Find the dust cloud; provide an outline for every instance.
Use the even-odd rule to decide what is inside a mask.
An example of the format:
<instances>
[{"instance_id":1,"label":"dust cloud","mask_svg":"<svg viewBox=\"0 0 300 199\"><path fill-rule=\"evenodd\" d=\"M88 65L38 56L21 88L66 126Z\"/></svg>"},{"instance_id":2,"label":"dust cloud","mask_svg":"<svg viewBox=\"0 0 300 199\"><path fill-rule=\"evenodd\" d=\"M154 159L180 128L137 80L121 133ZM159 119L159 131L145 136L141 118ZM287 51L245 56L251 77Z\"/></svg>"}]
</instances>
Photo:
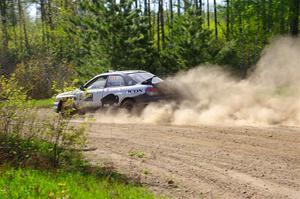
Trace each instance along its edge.
<instances>
[{"instance_id":1,"label":"dust cloud","mask_svg":"<svg viewBox=\"0 0 300 199\"><path fill-rule=\"evenodd\" d=\"M139 115L131 114L121 111L116 112L108 111L102 111L94 115L97 122L112 123L139 123L187 125L287 125L300 126L300 39L282 38L275 40L264 50L260 60L253 71L247 75L246 79L242 80L235 78L218 66L200 66L168 78L167 81L171 81L175 85L181 96L181 100L177 103L169 101L157 104L152 104L146 107Z\"/></svg>"}]
</instances>

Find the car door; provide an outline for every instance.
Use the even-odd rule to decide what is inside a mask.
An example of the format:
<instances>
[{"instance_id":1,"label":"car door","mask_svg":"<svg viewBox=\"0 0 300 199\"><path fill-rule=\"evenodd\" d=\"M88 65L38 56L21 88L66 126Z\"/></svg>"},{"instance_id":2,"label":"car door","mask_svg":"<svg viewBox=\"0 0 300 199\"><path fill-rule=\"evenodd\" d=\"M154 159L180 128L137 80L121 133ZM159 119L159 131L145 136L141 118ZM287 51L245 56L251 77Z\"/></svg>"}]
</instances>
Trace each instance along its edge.
<instances>
[{"instance_id":1,"label":"car door","mask_svg":"<svg viewBox=\"0 0 300 199\"><path fill-rule=\"evenodd\" d=\"M103 91L105 87L107 79L107 76L100 76L95 78L90 81L84 86L86 90L84 91L83 92L81 99L81 107L87 108L91 108L98 107L102 106L101 100L103 95Z\"/></svg>"},{"instance_id":2,"label":"car door","mask_svg":"<svg viewBox=\"0 0 300 199\"><path fill-rule=\"evenodd\" d=\"M121 75L109 75L107 79L107 82L105 87L103 93L102 103L104 106L109 105L119 104L122 99L123 93L124 95L126 83L124 77Z\"/></svg>"}]
</instances>

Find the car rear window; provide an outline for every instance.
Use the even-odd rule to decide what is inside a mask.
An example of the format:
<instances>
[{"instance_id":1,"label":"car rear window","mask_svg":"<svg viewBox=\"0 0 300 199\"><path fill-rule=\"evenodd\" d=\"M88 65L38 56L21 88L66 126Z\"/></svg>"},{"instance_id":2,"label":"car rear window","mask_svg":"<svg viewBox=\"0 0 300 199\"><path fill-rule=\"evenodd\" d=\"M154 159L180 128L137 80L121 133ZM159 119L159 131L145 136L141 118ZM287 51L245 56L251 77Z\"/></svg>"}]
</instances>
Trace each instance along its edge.
<instances>
[{"instance_id":1,"label":"car rear window","mask_svg":"<svg viewBox=\"0 0 300 199\"><path fill-rule=\"evenodd\" d=\"M140 83L141 83L153 77L154 75L150 73L144 72L140 72L136 73L132 73L127 75L130 76L135 82Z\"/></svg>"}]
</instances>

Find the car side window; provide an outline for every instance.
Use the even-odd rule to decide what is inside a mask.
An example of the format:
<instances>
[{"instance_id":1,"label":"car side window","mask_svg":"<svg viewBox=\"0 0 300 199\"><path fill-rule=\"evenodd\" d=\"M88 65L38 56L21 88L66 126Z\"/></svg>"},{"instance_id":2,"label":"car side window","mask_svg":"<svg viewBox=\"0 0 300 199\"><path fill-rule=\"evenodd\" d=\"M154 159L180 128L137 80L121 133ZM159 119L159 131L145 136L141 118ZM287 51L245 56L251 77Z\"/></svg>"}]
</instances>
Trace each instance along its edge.
<instances>
[{"instance_id":1,"label":"car side window","mask_svg":"<svg viewBox=\"0 0 300 199\"><path fill-rule=\"evenodd\" d=\"M100 89L104 88L106 83L107 78L106 76L102 76L100 77L99 77L87 85L87 89Z\"/></svg>"},{"instance_id":2,"label":"car side window","mask_svg":"<svg viewBox=\"0 0 300 199\"><path fill-rule=\"evenodd\" d=\"M123 77L119 75L110 75L108 78L106 87L114 87L125 86L125 81Z\"/></svg>"}]
</instances>

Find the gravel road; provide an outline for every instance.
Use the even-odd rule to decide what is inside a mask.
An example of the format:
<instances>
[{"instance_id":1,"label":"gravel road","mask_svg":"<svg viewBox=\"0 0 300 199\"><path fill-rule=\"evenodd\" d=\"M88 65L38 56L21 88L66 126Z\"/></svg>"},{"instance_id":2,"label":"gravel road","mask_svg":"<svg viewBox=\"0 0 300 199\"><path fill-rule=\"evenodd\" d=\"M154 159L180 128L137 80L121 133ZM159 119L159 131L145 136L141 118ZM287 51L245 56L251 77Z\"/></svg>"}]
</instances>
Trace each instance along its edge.
<instances>
[{"instance_id":1,"label":"gravel road","mask_svg":"<svg viewBox=\"0 0 300 199\"><path fill-rule=\"evenodd\" d=\"M288 198L295 199L300 198L300 128L294 127L247 127L203 126L199 127L143 124L113 124L93 123L89 131L88 138L90 147L97 147L97 150L85 152L86 158L94 164L112 166L119 172L136 179L159 195L163 195L173 198L223 198L227 199L238 198Z\"/></svg>"}]
</instances>

